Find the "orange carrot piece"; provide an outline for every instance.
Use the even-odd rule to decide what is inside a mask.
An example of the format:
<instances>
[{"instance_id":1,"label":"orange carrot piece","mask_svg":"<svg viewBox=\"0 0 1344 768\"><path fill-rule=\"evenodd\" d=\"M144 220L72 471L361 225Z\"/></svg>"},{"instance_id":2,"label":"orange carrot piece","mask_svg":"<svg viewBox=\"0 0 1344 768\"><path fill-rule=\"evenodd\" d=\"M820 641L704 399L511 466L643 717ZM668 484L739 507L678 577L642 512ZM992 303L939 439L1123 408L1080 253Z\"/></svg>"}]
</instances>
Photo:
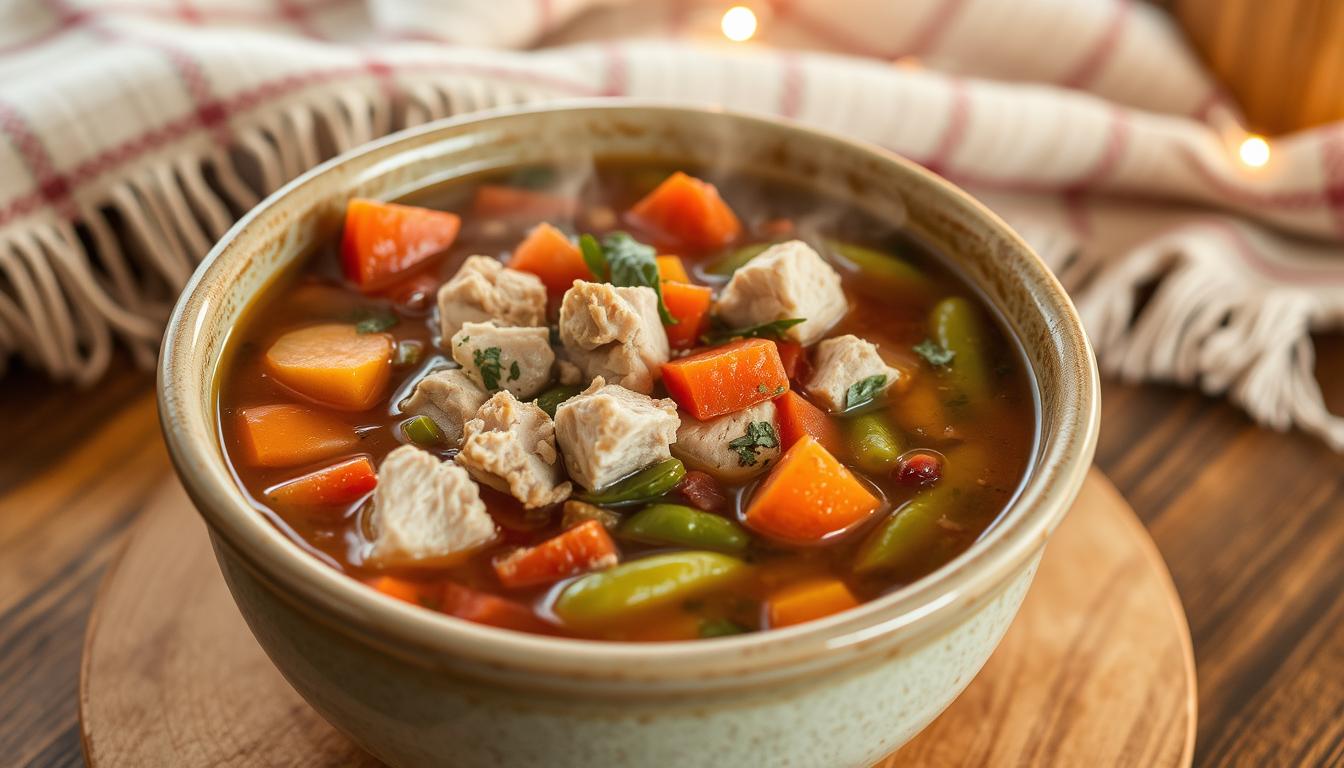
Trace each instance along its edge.
<instances>
[{"instance_id":1,"label":"orange carrot piece","mask_svg":"<svg viewBox=\"0 0 1344 768\"><path fill-rule=\"evenodd\" d=\"M461 220L456 214L417 207L357 198L347 204L342 243L342 263L346 278L363 290L377 290L390 284L410 270L424 265L451 246L460 230Z\"/></svg>"},{"instance_id":2,"label":"orange carrot piece","mask_svg":"<svg viewBox=\"0 0 1344 768\"><path fill-rule=\"evenodd\" d=\"M775 343L786 374L790 380L800 380L804 378L808 367L805 350L799 342L775 340Z\"/></svg>"},{"instance_id":3,"label":"orange carrot piece","mask_svg":"<svg viewBox=\"0 0 1344 768\"><path fill-rule=\"evenodd\" d=\"M805 434L787 451L751 498L744 516L748 525L759 533L781 540L795 542L814 542L849 528L863 520L879 508L880 502L863 484L813 437Z\"/></svg>"},{"instance_id":4,"label":"orange carrot piece","mask_svg":"<svg viewBox=\"0 0 1344 768\"><path fill-rule=\"evenodd\" d=\"M551 583L574 574L615 565L618 557L615 545L604 526L598 520L589 520L535 546L517 550L505 556L496 558L493 565L500 582L506 587L517 588Z\"/></svg>"},{"instance_id":5,"label":"orange carrot piece","mask_svg":"<svg viewBox=\"0 0 1344 768\"><path fill-rule=\"evenodd\" d=\"M543 222L532 229L524 240L516 247L507 266L537 275L553 295L562 294L572 286L574 280L590 280L594 279L577 246L573 243L558 229L548 223Z\"/></svg>"},{"instance_id":6,"label":"orange carrot piece","mask_svg":"<svg viewBox=\"0 0 1344 768\"><path fill-rule=\"evenodd\" d=\"M655 258L661 280L683 283L691 283L688 273L680 257L673 255L660 255Z\"/></svg>"},{"instance_id":7,"label":"orange carrot piece","mask_svg":"<svg viewBox=\"0 0 1344 768\"><path fill-rule=\"evenodd\" d=\"M694 347L707 326L712 298L712 291L709 287L680 282L664 281L661 286L663 300L671 315L679 321L675 325L664 326L670 344L673 349L688 349Z\"/></svg>"},{"instance_id":8,"label":"orange carrot piece","mask_svg":"<svg viewBox=\"0 0 1344 768\"><path fill-rule=\"evenodd\" d=\"M265 370L280 383L309 398L345 410L364 410L373 406L381 397L390 375L393 338L385 333L359 333L352 324L322 324L288 332L274 342L265 355Z\"/></svg>"},{"instance_id":9,"label":"orange carrot piece","mask_svg":"<svg viewBox=\"0 0 1344 768\"><path fill-rule=\"evenodd\" d=\"M693 247L706 248L722 246L734 240L741 232L741 224L734 213L722 199L713 185L677 171L632 207L630 214L631 220L640 226L671 237Z\"/></svg>"},{"instance_id":10,"label":"orange carrot piece","mask_svg":"<svg viewBox=\"0 0 1344 768\"><path fill-rule=\"evenodd\" d=\"M769 621L771 628L781 628L825 617L859 605L859 601L842 581L833 577L793 584L772 595L767 602Z\"/></svg>"},{"instance_id":11,"label":"orange carrot piece","mask_svg":"<svg viewBox=\"0 0 1344 768\"><path fill-rule=\"evenodd\" d=\"M349 451L358 445L359 441L350 425L302 406L282 404L244 408L239 411L237 421L238 454L248 465L262 467L289 467L317 461Z\"/></svg>"},{"instance_id":12,"label":"orange carrot piece","mask_svg":"<svg viewBox=\"0 0 1344 768\"><path fill-rule=\"evenodd\" d=\"M815 439L829 452L834 456L843 450L843 439L839 429L830 416L793 391L789 391L775 400L777 422L782 449L787 450L803 437L809 435Z\"/></svg>"},{"instance_id":13,"label":"orange carrot piece","mask_svg":"<svg viewBox=\"0 0 1344 768\"><path fill-rule=\"evenodd\" d=\"M497 184L485 184L476 189L472 206L472 214L477 217L523 219L556 219L572 217L577 209L577 202L573 199L534 190Z\"/></svg>"},{"instance_id":14,"label":"orange carrot piece","mask_svg":"<svg viewBox=\"0 0 1344 768\"><path fill-rule=\"evenodd\" d=\"M453 583L444 585L441 611L445 613L476 623L520 631L538 633L550 633L550 626L525 605L511 600L475 590Z\"/></svg>"},{"instance_id":15,"label":"orange carrot piece","mask_svg":"<svg viewBox=\"0 0 1344 768\"><path fill-rule=\"evenodd\" d=\"M369 586L386 595L411 604L423 607L430 607L439 602L437 594L438 589L425 583L388 576L380 576L368 581Z\"/></svg>"},{"instance_id":16,"label":"orange carrot piece","mask_svg":"<svg viewBox=\"0 0 1344 768\"><path fill-rule=\"evenodd\" d=\"M277 505L294 506L343 506L353 503L374 489L378 480L375 469L368 455L361 455L298 477L271 488L266 493L266 498Z\"/></svg>"},{"instance_id":17,"label":"orange carrot piece","mask_svg":"<svg viewBox=\"0 0 1344 768\"><path fill-rule=\"evenodd\" d=\"M664 385L677 404L701 420L741 410L779 395L788 390L789 384L775 344L768 339L743 339L663 364L661 368Z\"/></svg>"}]
</instances>

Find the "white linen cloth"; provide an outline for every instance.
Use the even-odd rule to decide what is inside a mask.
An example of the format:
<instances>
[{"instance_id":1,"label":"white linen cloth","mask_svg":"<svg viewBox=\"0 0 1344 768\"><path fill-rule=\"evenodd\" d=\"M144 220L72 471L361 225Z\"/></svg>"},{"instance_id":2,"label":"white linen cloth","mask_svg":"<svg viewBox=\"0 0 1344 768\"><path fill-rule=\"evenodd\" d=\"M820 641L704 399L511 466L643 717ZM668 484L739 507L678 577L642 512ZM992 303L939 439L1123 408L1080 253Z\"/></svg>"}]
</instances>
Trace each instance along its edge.
<instances>
[{"instance_id":1,"label":"white linen cloth","mask_svg":"<svg viewBox=\"0 0 1344 768\"><path fill-rule=\"evenodd\" d=\"M782 115L890 147L965 186L1018 227L1073 291L1106 372L1132 379L1168 380L1228 395L1263 423L1280 429L1296 424L1344 450L1344 422L1326 412L1313 372L1311 331L1339 326L1344 314L1344 124L1275 138L1269 163L1255 169L1239 161L1237 149L1245 135L1234 112L1161 9L1126 0L755 0L760 33L749 44L728 43L717 28L729 1L605 0L14 0L0 4L0 366L19 355L57 378L92 385L105 371L117 339L150 365L170 304L200 258L238 215L280 184L328 156L395 129L486 107L600 95L672 99Z\"/></svg>"}]
</instances>

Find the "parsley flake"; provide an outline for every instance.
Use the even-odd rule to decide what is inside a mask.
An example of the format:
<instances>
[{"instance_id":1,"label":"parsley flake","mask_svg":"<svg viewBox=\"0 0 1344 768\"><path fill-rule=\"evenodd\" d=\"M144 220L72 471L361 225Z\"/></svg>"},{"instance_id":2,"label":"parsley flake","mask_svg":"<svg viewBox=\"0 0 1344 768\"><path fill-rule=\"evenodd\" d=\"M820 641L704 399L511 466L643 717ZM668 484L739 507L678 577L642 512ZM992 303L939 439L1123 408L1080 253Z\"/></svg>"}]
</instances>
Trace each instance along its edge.
<instances>
[{"instance_id":1,"label":"parsley flake","mask_svg":"<svg viewBox=\"0 0 1344 768\"><path fill-rule=\"evenodd\" d=\"M884 390L887 383L887 376L883 374L876 374L860 380L851 385L847 391L846 398L846 410L853 409L871 402Z\"/></svg>"},{"instance_id":2,"label":"parsley flake","mask_svg":"<svg viewBox=\"0 0 1344 768\"><path fill-rule=\"evenodd\" d=\"M605 280L618 287L651 287L657 296L659 315L664 325L674 325L679 322L669 311L663 299L661 288L661 280L656 261L656 251L653 247L638 241L625 232L612 232L599 243L597 239L588 233L579 238L580 251L589 270L597 281Z\"/></svg>"},{"instance_id":3,"label":"parsley flake","mask_svg":"<svg viewBox=\"0 0 1344 768\"><path fill-rule=\"evenodd\" d=\"M490 347L483 350L479 349L473 350L473 361L481 375L486 390L498 390L501 373L501 351L499 347Z\"/></svg>"},{"instance_id":4,"label":"parsley flake","mask_svg":"<svg viewBox=\"0 0 1344 768\"><path fill-rule=\"evenodd\" d=\"M949 365L955 357L955 351L946 348L927 338L913 347L914 351L922 357L931 365L936 367Z\"/></svg>"},{"instance_id":5,"label":"parsley flake","mask_svg":"<svg viewBox=\"0 0 1344 768\"><path fill-rule=\"evenodd\" d=\"M507 381L514 381L520 378L520 368L517 361L512 361L510 368L510 375Z\"/></svg>"},{"instance_id":6,"label":"parsley flake","mask_svg":"<svg viewBox=\"0 0 1344 768\"><path fill-rule=\"evenodd\" d=\"M398 317L391 311L379 309L361 309L354 317L355 326L357 333L362 334L378 333L386 331L399 323Z\"/></svg>"},{"instance_id":7,"label":"parsley flake","mask_svg":"<svg viewBox=\"0 0 1344 768\"><path fill-rule=\"evenodd\" d=\"M757 454L760 448L773 448L778 447L779 443L772 424L766 420L756 422L749 422L744 435L729 442L728 447L739 454L739 465L744 466L754 466L758 459Z\"/></svg>"}]
</instances>

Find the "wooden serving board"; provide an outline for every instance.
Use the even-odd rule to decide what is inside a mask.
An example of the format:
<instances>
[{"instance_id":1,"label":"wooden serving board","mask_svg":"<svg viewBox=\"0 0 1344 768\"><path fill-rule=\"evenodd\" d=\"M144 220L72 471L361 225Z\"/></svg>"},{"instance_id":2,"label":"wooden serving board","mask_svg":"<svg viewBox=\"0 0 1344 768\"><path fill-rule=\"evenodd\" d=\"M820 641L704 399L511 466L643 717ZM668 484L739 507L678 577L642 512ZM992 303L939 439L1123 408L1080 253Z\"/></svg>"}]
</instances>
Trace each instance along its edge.
<instances>
[{"instance_id":1,"label":"wooden serving board","mask_svg":"<svg viewBox=\"0 0 1344 768\"><path fill-rule=\"evenodd\" d=\"M986 667L957 701L916 739L882 762L881 766L1044 766L1088 764L1153 768L1191 764L1196 709L1194 664L1187 623L1166 567L1143 527L1109 481L1094 469L1073 510L1051 542L1021 612ZM203 525L175 480L159 490L105 581L89 623L81 673L80 710L85 757L94 768L257 766L372 766L378 764L325 722L289 687L256 644L231 600L214 560Z\"/></svg>"}]
</instances>

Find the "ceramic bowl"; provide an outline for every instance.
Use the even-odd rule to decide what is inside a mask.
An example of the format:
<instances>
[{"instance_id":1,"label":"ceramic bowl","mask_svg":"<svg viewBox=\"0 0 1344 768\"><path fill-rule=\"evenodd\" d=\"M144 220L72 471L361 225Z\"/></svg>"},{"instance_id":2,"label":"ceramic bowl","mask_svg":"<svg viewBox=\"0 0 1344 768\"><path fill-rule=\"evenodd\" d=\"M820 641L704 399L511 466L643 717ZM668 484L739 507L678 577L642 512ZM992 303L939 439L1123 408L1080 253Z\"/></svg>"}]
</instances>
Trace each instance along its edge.
<instances>
[{"instance_id":1,"label":"ceramic bowl","mask_svg":"<svg viewBox=\"0 0 1344 768\"><path fill-rule=\"evenodd\" d=\"M1098 425L1099 395L1094 358L1069 298L1036 255L996 216L948 182L886 151L787 122L703 109L619 102L601 102L460 118L401 133L325 163L284 187L243 218L210 253L175 308L162 350L159 385L162 427L177 471L209 528L218 561L232 594L258 641L287 679L315 709L369 752L393 766L646 766L754 765L865 766L893 751L931 721L975 676L1014 618L1048 539L1077 494L1092 459ZM534 636L469 623L387 598L307 556L249 505L222 457L215 411L221 353L241 313L272 279L338 232L346 200L354 196L394 199L422 187L487 169L591 157L627 156L718 163L822 187L886 217L900 217L980 288L1024 344L1038 391L1041 422L1034 460L1020 493L995 526L958 559L921 581L854 609L797 627L710 641L644 644L608 643Z\"/></svg>"}]
</instances>

